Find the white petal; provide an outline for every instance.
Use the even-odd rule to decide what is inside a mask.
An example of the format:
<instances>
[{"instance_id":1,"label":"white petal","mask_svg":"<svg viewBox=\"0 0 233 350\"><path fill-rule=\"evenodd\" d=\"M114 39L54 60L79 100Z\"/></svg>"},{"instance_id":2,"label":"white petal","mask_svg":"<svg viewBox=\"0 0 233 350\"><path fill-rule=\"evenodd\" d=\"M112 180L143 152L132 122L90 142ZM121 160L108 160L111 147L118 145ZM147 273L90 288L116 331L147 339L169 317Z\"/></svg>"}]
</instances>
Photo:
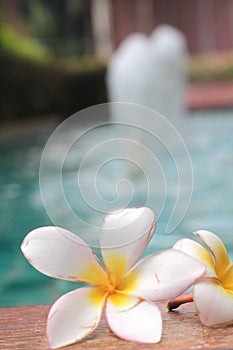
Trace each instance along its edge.
<instances>
[{"instance_id":1,"label":"white petal","mask_svg":"<svg viewBox=\"0 0 233 350\"><path fill-rule=\"evenodd\" d=\"M181 251L197 259L205 264L207 268L206 271L205 276L214 277L216 277L216 274L214 264L212 257L208 251L202 245L195 241L190 239L185 238L178 241L174 244L173 249L176 249Z\"/></svg>"},{"instance_id":2,"label":"white petal","mask_svg":"<svg viewBox=\"0 0 233 350\"><path fill-rule=\"evenodd\" d=\"M30 263L39 271L49 276L74 281L83 281L95 284L103 284L107 278L106 273L105 273L96 257L86 243L74 234L62 228L56 227L41 227L30 232L25 238L21 247L23 253Z\"/></svg>"},{"instance_id":3,"label":"white petal","mask_svg":"<svg viewBox=\"0 0 233 350\"><path fill-rule=\"evenodd\" d=\"M161 340L162 326L162 320L160 311L156 305L145 301L140 301L134 306L130 308L123 310L114 305L108 300L106 307L106 316L109 326L114 333L119 337L126 340L131 341L143 343L157 343Z\"/></svg>"},{"instance_id":4,"label":"white petal","mask_svg":"<svg viewBox=\"0 0 233 350\"><path fill-rule=\"evenodd\" d=\"M151 209L143 207L137 208L129 208L111 213L105 217L101 233L101 249L103 258L110 277L116 281L135 264L145 249L153 234L155 227L155 216Z\"/></svg>"},{"instance_id":5,"label":"white petal","mask_svg":"<svg viewBox=\"0 0 233 350\"><path fill-rule=\"evenodd\" d=\"M159 301L171 299L176 297L182 293L194 283L199 278L205 273L205 265L184 253L176 250L171 249L166 251L146 257L134 267L122 281L119 288L123 291L134 294L153 301Z\"/></svg>"},{"instance_id":6,"label":"white petal","mask_svg":"<svg viewBox=\"0 0 233 350\"><path fill-rule=\"evenodd\" d=\"M223 243L219 237L213 233L209 231L203 230L199 230L193 233L198 236L208 247L212 253L215 259L215 269L219 277L220 277L229 263L229 258L225 247Z\"/></svg>"},{"instance_id":7,"label":"white petal","mask_svg":"<svg viewBox=\"0 0 233 350\"><path fill-rule=\"evenodd\" d=\"M195 285L194 292L194 301L200 316L202 323L207 326L220 326L233 323L233 293L224 289L215 279L207 279L203 278Z\"/></svg>"},{"instance_id":8,"label":"white petal","mask_svg":"<svg viewBox=\"0 0 233 350\"><path fill-rule=\"evenodd\" d=\"M101 317L106 296L99 288L91 287L84 287L66 294L57 300L49 312L47 323L47 335L51 348L57 348L72 344L80 340L92 332L93 332L99 323Z\"/></svg>"}]
</instances>

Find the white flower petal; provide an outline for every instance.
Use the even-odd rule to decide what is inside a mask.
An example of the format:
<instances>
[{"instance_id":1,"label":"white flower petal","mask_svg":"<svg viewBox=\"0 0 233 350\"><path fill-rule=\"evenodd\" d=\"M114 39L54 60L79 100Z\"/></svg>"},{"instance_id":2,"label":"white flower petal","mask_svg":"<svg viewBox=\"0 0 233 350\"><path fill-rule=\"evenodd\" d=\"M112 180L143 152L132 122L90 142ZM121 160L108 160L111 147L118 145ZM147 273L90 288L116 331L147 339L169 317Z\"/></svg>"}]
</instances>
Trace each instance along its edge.
<instances>
[{"instance_id":1,"label":"white flower petal","mask_svg":"<svg viewBox=\"0 0 233 350\"><path fill-rule=\"evenodd\" d=\"M56 227L41 227L30 232L25 238L21 247L23 253L30 263L39 271L49 276L74 281L82 281L95 284L100 282L104 283L107 279L107 275L101 266L98 260L86 243L73 233L62 228Z\"/></svg>"},{"instance_id":2,"label":"white flower petal","mask_svg":"<svg viewBox=\"0 0 233 350\"><path fill-rule=\"evenodd\" d=\"M121 282L120 287L122 291L134 294L153 301L161 301L175 298L182 293L194 283L199 278L205 273L205 265L185 253L172 249L146 257L133 268Z\"/></svg>"},{"instance_id":3,"label":"white flower petal","mask_svg":"<svg viewBox=\"0 0 233 350\"><path fill-rule=\"evenodd\" d=\"M194 290L194 301L200 316L202 323L207 326L211 326L215 327L233 323L233 293L224 289L219 283L216 279L209 279L203 278L195 285Z\"/></svg>"},{"instance_id":4,"label":"white flower petal","mask_svg":"<svg viewBox=\"0 0 233 350\"><path fill-rule=\"evenodd\" d=\"M223 243L219 237L213 233L209 231L203 230L199 230L193 233L198 236L206 245L209 248L213 255L215 259L215 269L219 277L220 277L229 263L229 259L227 251Z\"/></svg>"},{"instance_id":5,"label":"white flower petal","mask_svg":"<svg viewBox=\"0 0 233 350\"><path fill-rule=\"evenodd\" d=\"M141 255L146 247L152 236L155 228L155 216L151 209L143 207L137 208L129 208L111 213L105 217L102 228L100 241L102 254L107 270L111 276L111 278L117 280L134 265Z\"/></svg>"},{"instance_id":6,"label":"white flower petal","mask_svg":"<svg viewBox=\"0 0 233 350\"><path fill-rule=\"evenodd\" d=\"M216 274L214 264L212 257L208 251L202 245L197 242L190 239L185 238L178 241L174 244L173 249L176 249L181 251L197 259L205 264L207 268L205 274L205 276L212 277L216 277Z\"/></svg>"},{"instance_id":7,"label":"white flower petal","mask_svg":"<svg viewBox=\"0 0 233 350\"><path fill-rule=\"evenodd\" d=\"M122 309L112 304L108 299L106 307L106 316L109 326L114 333L119 337L126 340L131 341L143 343L157 343L161 340L162 326L162 320L160 311L156 305L145 301L140 301L134 306L130 308L126 309Z\"/></svg>"},{"instance_id":8,"label":"white flower petal","mask_svg":"<svg viewBox=\"0 0 233 350\"><path fill-rule=\"evenodd\" d=\"M92 332L93 332L99 323L101 317L106 296L101 289L94 287L84 287L66 294L57 300L53 305L49 313L47 323L47 334L49 343L52 348L57 348L72 344L80 340Z\"/></svg>"}]
</instances>

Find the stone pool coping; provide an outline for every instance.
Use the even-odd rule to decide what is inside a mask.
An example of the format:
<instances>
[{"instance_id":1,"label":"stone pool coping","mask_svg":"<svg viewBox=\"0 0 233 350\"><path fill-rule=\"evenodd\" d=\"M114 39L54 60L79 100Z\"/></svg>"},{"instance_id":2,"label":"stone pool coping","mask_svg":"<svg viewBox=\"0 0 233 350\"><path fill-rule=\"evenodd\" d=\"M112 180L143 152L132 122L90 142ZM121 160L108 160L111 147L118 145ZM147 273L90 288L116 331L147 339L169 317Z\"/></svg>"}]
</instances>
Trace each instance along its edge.
<instances>
[{"instance_id":1,"label":"stone pool coping","mask_svg":"<svg viewBox=\"0 0 233 350\"><path fill-rule=\"evenodd\" d=\"M118 350L119 348L123 350L140 350L159 349L163 350L168 349L174 350L203 349L232 349L233 339L233 327L230 326L222 328L208 328L203 326L200 322L195 310L193 303L182 305L178 311L174 312L168 312L164 304L159 303L159 307L161 310L163 318L163 333L162 342L158 344L142 344L132 343L118 339L108 328L104 319L99 326L90 336L80 342L68 347L67 349L78 350L85 348L85 350L100 350L105 349ZM50 305L42 305L38 306L33 306L6 308L0 308L0 350L16 349L35 350L44 350L49 349L46 338L46 320Z\"/></svg>"},{"instance_id":2,"label":"stone pool coping","mask_svg":"<svg viewBox=\"0 0 233 350\"><path fill-rule=\"evenodd\" d=\"M189 84L187 91L187 105L191 110L198 109L224 108L229 108L233 107L233 82L229 82L217 83L211 82L209 83L197 83Z\"/></svg>"}]
</instances>

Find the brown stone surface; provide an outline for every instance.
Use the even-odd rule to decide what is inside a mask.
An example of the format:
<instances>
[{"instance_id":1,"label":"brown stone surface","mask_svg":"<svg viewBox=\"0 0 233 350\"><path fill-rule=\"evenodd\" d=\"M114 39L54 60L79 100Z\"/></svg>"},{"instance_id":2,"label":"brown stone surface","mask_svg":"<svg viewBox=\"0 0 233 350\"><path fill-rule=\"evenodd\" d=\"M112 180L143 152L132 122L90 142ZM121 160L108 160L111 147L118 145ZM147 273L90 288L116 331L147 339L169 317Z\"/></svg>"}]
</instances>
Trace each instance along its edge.
<instances>
[{"instance_id":1,"label":"brown stone surface","mask_svg":"<svg viewBox=\"0 0 233 350\"><path fill-rule=\"evenodd\" d=\"M160 305L163 316L163 335L161 343L148 345L132 343L118 339L107 327L104 319L92 335L90 335L82 341L66 348L72 350L84 349L87 350L104 349L115 350L120 349L124 350L169 349L233 349L233 327L216 328L218 329L204 327L200 322L192 303L181 306L178 312L167 312L165 306ZM32 350L44 350L49 349L46 338L46 320L49 308L48 304L40 306L21 307L11 308L4 308L0 309L0 350L18 349Z\"/></svg>"}]
</instances>

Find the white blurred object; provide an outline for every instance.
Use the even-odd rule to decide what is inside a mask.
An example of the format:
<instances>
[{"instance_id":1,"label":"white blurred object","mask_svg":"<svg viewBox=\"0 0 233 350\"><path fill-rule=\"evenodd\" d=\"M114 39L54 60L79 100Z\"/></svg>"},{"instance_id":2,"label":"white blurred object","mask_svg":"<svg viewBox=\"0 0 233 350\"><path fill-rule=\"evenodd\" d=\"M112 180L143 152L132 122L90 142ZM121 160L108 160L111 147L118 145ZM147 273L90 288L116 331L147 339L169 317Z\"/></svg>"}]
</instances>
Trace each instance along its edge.
<instances>
[{"instance_id":1,"label":"white blurred object","mask_svg":"<svg viewBox=\"0 0 233 350\"><path fill-rule=\"evenodd\" d=\"M110 102L128 102L138 104L144 106L148 106L151 87L150 81L151 75L151 68L153 65L153 58L150 54L150 43L148 37L141 33L136 33L127 37L119 48L113 55L108 67L107 76L107 83ZM140 144L145 144L144 140L145 136L142 130L138 129L136 126L140 126L143 117L140 109L126 107L125 111L122 105L118 106L113 104L111 107L111 121L115 123L131 124L133 126L125 128L125 134L129 139L134 140ZM122 142L122 157L130 160L134 165L136 163L144 169L145 158L145 154L138 150L135 142ZM126 164L126 171L132 168L128 161ZM119 127L120 131L121 133L123 129ZM134 174L136 168L134 166Z\"/></svg>"},{"instance_id":2,"label":"white blurred object","mask_svg":"<svg viewBox=\"0 0 233 350\"><path fill-rule=\"evenodd\" d=\"M126 38L113 55L109 63L107 74L107 83L110 102L125 102L137 104L146 107L150 108L159 113L155 113L149 118L140 110L134 109L132 114L126 107L127 113L119 112L118 108L113 104L111 107L111 121L119 123L128 123L133 125L130 131L128 127L125 136L135 141L122 148L124 154L135 163L136 158L137 164L143 169L148 169L151 165L149 162L148 151L144 147L142 152L138 152L137 148L134 142L141 144L147 148L160 160L162 149L167 148L171 150L173 144L178 142L179 136L176 131L182 131L183 119L186 110L185 103L186 72L188 59L186 39L182 33L173 27L166 25L159 25L152 33L150 37L140 33L135 33ZM152 137L148 132L152 132Z\"/></svg>"},{"instance_id":3,"label":"white blurred object","mask_svg":"<svg viewBox=\"0 0 233 350\"><path fill-rule=\"evenodd\" d=\"M186 111L185 95L187 75L188 57L187 42L183 33L169 25L159 25L152 33L150 37L151 48L153 57L153 78L151 90L151 102L150 107L156 110L160 113L178 128L178 131L182 131L182 119L185 115Z\"/></svg>"},{"instance_id":4,"label":"white blurred object","mask_svg":"<svg viewBox=\"0 0 233 350\"><path fill-rule=\"evenodd\" d=\"M107 79L109 98L111 102L130 102L142 105L148 105L147 97L150 91L150 85L149 83L151 75L151 68L153 65L153 58L150 52L150 43L147 36L141 33L136 33L127 37L113 55L108 67L107 75Z\"/></svg>"},{"instance_id":5,"label":"white blurred object","mask_svg":"<svg viewBox=\"0 0 233 350\"><path fill-rule=\"evenodd\" d=\"M185 113L185 94L187 65L188 61L187 44L185 37L180 31L168 25L159 25L152 33L150 37L140 33L136 33L127 37L113 55L108 67L107 76L107 83L110 102L129 102L139 104L153 109L161 114L179 128L180 123L179 119L183 117ZM131 116L126 116L127 120L131 121ZM114 115L113 116L113 121L117 121ZM136 121L133 118L132 122Z\"/></svg>"}]
</instances>

